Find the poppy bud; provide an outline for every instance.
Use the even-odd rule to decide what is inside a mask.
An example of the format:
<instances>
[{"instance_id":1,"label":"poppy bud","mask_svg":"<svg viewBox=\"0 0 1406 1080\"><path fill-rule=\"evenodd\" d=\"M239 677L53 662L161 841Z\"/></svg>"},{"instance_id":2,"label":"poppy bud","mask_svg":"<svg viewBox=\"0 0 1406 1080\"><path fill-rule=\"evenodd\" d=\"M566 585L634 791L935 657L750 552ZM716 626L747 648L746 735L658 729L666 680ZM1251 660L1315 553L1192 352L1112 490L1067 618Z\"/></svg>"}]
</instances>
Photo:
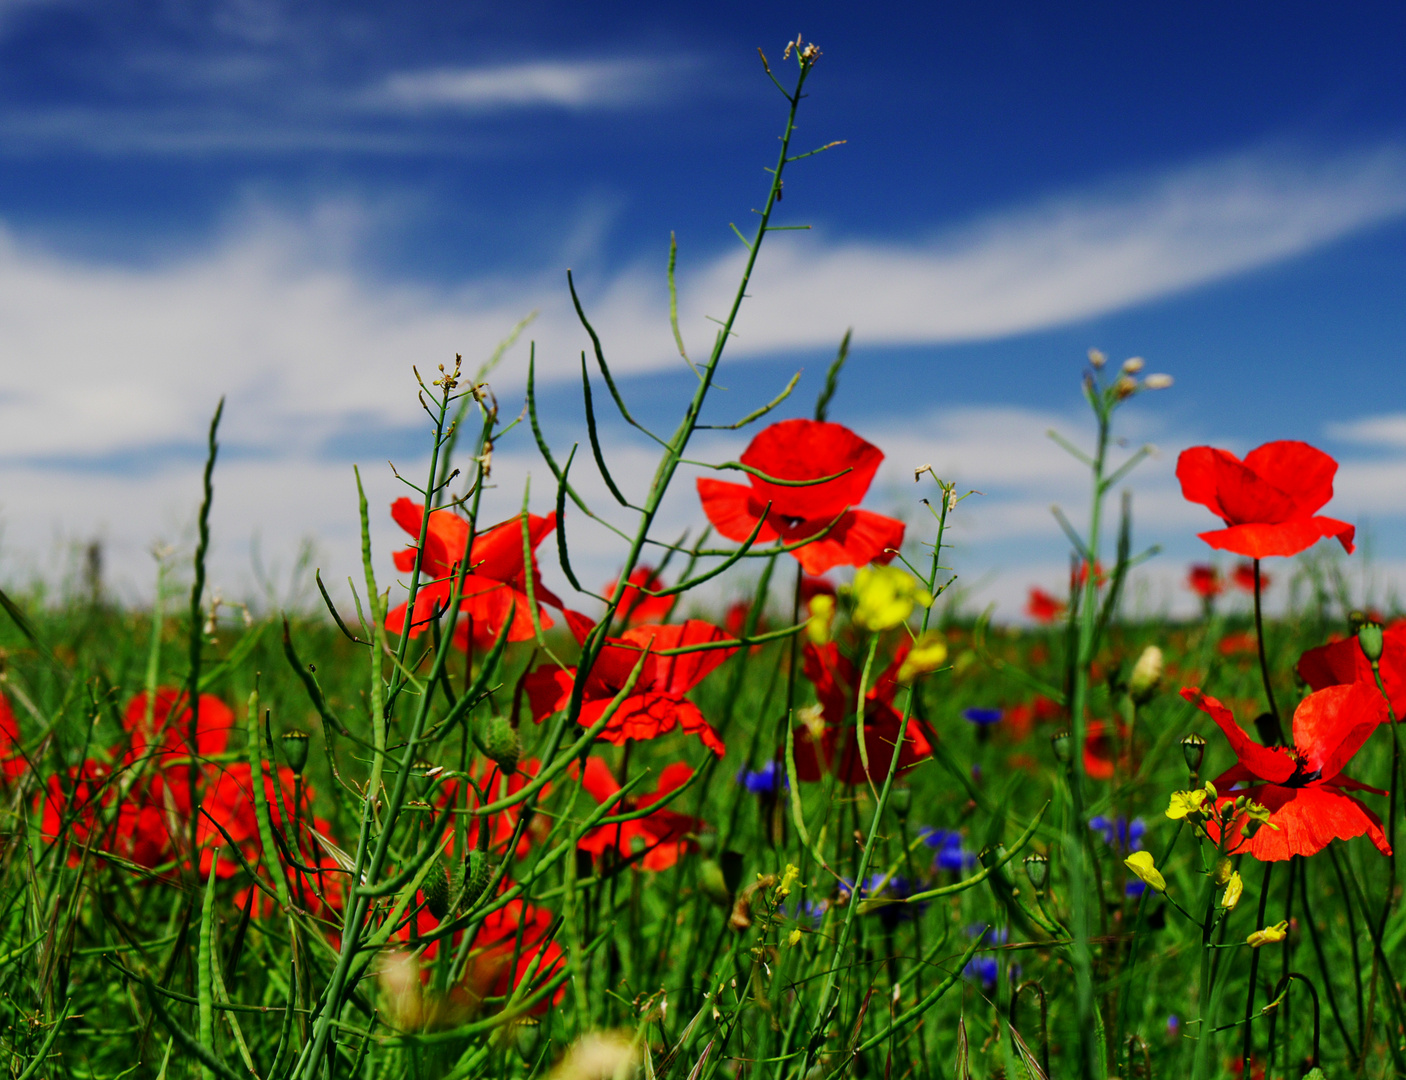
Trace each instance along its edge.
<instances>
[{"instance_id":1,"label":"poppy bud","mask_svg":"<svg viewBox=\"0 0 1406 1080\"><path fill-rule=\"evenodd\" d=\"M1038 896L1044 892L1048 880L1049 866L1048 858L1041 854L1035 853L1026 857L1024 861L1025 872Z\"/></svg>"},{"instance_id":2,"label":"poppy bud","mask_svg":"<svg viewBox=\"0 0 1406 1080\"><path fill-rule=\"evenodd\" d=\"M906 820L911 809L912 795L911 788L905 787L894 787L890 794L890 805L901 820Z\"/></svg>"},{"instance_id":3,"label":"poppy bud","mask_svg":"<svg viewBox=\"0 0 1406 1080\"><path fill-rule=\"evenodd\" d=\"M1062 730L1055 733L1051 738L1051 742L1055 756L1062 764L1068 765L1072 759L1072 738L1069 730Z\"/></svg>"},{"instance_id":4,"label":"poppy bud","mask_svg":"<svg viewBox=\"0 0 1406 1080\"><path fill-rule=\"evenodd\" d=\"M482 894L491 879L494 869L490 855L486 852L475 850L469 853L462 897L460 902L462 907L472 905Z\"/></svg>"},{"instance_id":5,"label":"poppy bud","mask_svg":"<svg viewBox=\"0 0 1406 1080\"><path fill-rule=\"evenodd\" d=\"M731 906L731 894L724 879L722 870L718 863L711 859L704 859L699 864L698 881L700 890L712 903L725 910Z\"/></svg>"},{"instance_id":6,"label":"poppy bud","mask_svg":"<svg viewBox=\"0 0 1406 1080\"><path fill-rule=\"evenodd\" d=\"M506 773L511 773L515 770L522 753L522 746L517 732L509 721L504 717L493 717L486 722L482 735L484 753Z\"/></svg>"},{"instance_id":7,"label":"poppy bud","mask_svg":"<svg viewBox=\"0 0 1406 1080\"><path fill-rule=\"evenodd\" d=\"M1204 756L1206 741L1202 736L1194 732L1184 737L1181 743L1183 755L1190 772L1194 776L1199 773Z\"/></svg>"},{"instance_id":8,"label":"poppy bud","mask_svg":"<svg viewBox=\"0 0 1406 1080\"><path fill-rule=\"evenodd\" d=\"M451 888L449 878L443 866L436 864L429 872L422 885L426 906L437 921L442 921L449 912Z\"/></svg>"},{"instance_id":9,"label":"poppy bud","mask_svg":"<svg viewBox=\"0 0 1406 1080\"><path fill-rule=\"evenodd\" d=\"M301 775L307 762L309 736L301 730L293 729L283 733L282 740L285 757L295 775Z\"/></svg>"},{"instance_id":10,"label":"poppy bud","mask_svg":"<svg viewBox=\"0 0 1406 1080\"><path fill-rule=\"evenodd\" d=\"M1374 666L1378 664L1383 654L1383 629L1380 624L1373 622L1365 622L1357 632L1358 642L1365 656Z\"/></svg>"},{"instance_id":11,"label":"poppy bud","mask_svg":"<svg viewBox=\"0 0 1406 1080\"><path fill-rule=\"evenodd\" d=\"M1142 652L1133 668L1128 684L1128 691L1136 704L1144 704L1156 694L1163 675L1164 664L1162 651L1157 646L1149 645Z\"/></svg>"},{"instance_id":12,"label":"poppy bud","mask_svg":"<svg viewBox=\"0 0 1406 1080\"><path fill-rule=\"evenodd\" d=\"M998 843L982 848L978 855L979 861L1004 885L1009 886L1012 884L1005 862L1007 851L1003 843Z\"/></svg>"}]
</instances>

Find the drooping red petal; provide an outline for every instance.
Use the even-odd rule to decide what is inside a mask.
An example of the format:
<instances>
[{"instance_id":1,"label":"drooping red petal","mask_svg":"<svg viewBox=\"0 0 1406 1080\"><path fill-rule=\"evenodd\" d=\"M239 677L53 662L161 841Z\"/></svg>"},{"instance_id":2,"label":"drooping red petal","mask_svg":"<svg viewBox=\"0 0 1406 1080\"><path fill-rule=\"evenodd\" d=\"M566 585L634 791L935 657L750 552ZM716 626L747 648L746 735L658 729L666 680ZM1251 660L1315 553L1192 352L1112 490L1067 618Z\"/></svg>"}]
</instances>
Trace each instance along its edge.
<instances>
[{"instance_id":1,"label":"drooping red petal","mask_svg":"<svg viewBox=\"0 0 1406 1080\"><path fill-rule=\"evenodd\" d=\"M1271 749L1253 741L1235 720L1230 710L1215 698L1202 694L1199 688L1189 687L1181 690L1181 696L1210 716L1225 735L1240 762L1257 777L1271 783L1283 783L1295 773L1295 765L1291 755L1282 749Z\"/></svg>"},{"instance_id":2,"label":"drooping red petal","mask_svg":"<svg viewBox=\"0 0 1406 1080\"><path fill-rule=\"evenodd\" d=\"M1247 852L1260 861L1283 861L1294 855L1309 856L1318 853L1334 839L1347 840L1366 834L1382 854L1390 854L1390 847L1381 827L1380 819L1359 800L1325 785L1310 784L1300 788L1265 785L1243 792L1271 810L1269 821L1278 828L1261 826L1249 843Z\"/></svg>"},{"instance_id":3,"label":"drooping red petal","mask_svg":"<svg viewBox=\"0 0 1406 1080\"><path fill-rule=\"evenodd\" d=\"M1214 548L1228 551L1250 558L1263 558L1277 556L1291 556L1307 549L1324 537L1336 537L1348 553L1355 550L1353 543L1354 527L1328 518L1316 517L1296 519L1276 524L1244 524L1197 534L1199 538Z\"/></svg>"},{"instance_id":4,"label":"drooping red petal","mask_svg":"<svg viewBox=\"0 0 1406 1080\"><path fill-rule=\"evenodd\" d=\"M574 684L576 669L565 669L551 665L543 665L527 675L523 686L528 697L533 720L539 723L545 718L566 707L569 702Z\"/></svg>"},{"instance_id":5,"label":"drooping red petal","mask_svg":"<svg viewBox=\"0 0 1406 1080\"><path fill-rule=\"evenodd\" d=\"M583 788L598 802L604 802L616 794L620 789L620 785L605 762L598 758L592 757L587 760L582 779Z\"/></svg>"},{"instance_id":6,"label":"drooping red petal","mask_svg":"<svg viewBox=\"0 0 1406 1080\"><path fill-rule=\"evenodd\" d=\"M1196 446L1183 451L1179 456L1176 471L1176 475L1181 484L1184 498L1205 506L1222 519L1227 516L1220 505L1217 487L1220 463L1225 459L1238 463L1238 459L1227 452L1207 446Z\"/></svg>"},{"instance_id":7,"label":"drooping red petal","mask_svg":"<svg viewBox=\"0 0 1406 1080\"><path fill-rule=\"evenodd\" d=\"M1386 717L1386 703L1375 687L1360 682L1324 688L1311 694L1299 704L1293 718L1293 737L1296 750L1304 760L1306 771L1318 771L1322 777L1335 777Z\"/></svg>"},{"instance_id":8,"label":"drooping red petal","mask_svg":"<svg viewBox=\"0 0 1406 1080\"><path fill-rule=\"evenodd\" d=\"M1298 515L1311 515L1333 498L1333 480L1339 465L1331 456L1301 441L1281 440L1264 444L1246 455L1243 463L1275 487L1293 497Z\"/></svg>"},{"instance_id":9,"label":"drooping red petal","mask_svg":"<svg viewBox=\"0 0 1406 1080\"><path fill-rule=\"evenodd\" d=\"M849 471L825 483L798 487L773 484L752 476L752 486L759 501L772 503L773 512L788 517L828 519L861 502L883 458L882 452L840 424L800 419L778 422L759 432L742 455L740 461L772 477L788 480L808 480Z\"/></svg>"},{"instance_id":10,"label":"drooping red petal","mask_svg":"<svg viewBox=\"0 0 1406 1080\"><path fill-rule=\"evenodd\" d=\"M818 576L837 566L863 566L872 562L881 565L889 563L902 544L906 526L899 520L863 510L850 510L822 538L796 549L793 553L807 575ZM824 530L829 521L817 519L804 522L796 528L780 530L785 541L791 543Z\"/></svg>"}]
</instances>

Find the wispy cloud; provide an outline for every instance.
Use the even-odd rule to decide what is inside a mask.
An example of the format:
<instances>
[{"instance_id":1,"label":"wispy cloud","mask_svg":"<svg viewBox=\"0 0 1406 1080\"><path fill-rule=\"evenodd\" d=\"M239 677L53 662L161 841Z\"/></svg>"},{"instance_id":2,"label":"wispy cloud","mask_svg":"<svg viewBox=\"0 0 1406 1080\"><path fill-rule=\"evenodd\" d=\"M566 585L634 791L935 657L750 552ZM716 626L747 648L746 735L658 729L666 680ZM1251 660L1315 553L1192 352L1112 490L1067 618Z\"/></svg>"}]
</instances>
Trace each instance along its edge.
<instances>
[{"instance_id":1,"label":"wispy cloud","mask_svg":"<svg viewBox=\"0 0 1406 1080\"><path fill-rule=\"evenodd\" d=\"M546 106L580 109L591 107L615 107L642 102L654 95L668 69L657 61L636 59L565 62L537 62L481 67L448 68L394 73L361 99L368 106L411 111L442 109L472 112Z\"/></svg>"},{"instance_id":2,"label":"wispy cloud","mask_svg":"<svg viewBox=\"0 0 1406 1080\"><path fill-rule=\"evenodd\" d=\"M1365 417L1351 422L1331 425L1327 428L1329 436L1348 442L1371 446L1406 449L1406 412Z\"/></svg>"}]
</instances>

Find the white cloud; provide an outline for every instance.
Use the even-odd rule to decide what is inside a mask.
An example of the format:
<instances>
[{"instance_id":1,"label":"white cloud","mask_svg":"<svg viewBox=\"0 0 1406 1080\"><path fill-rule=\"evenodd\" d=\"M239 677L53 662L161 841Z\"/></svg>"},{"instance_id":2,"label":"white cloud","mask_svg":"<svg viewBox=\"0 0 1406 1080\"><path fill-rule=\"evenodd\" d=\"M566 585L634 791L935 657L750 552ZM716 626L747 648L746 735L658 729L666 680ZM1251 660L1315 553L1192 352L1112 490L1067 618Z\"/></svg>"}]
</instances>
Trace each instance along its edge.
<instances>
[{"instance_id":1,"label":"white cloud","mask_svg":"<svg viewBox=\"0 0 1406 1080\"><path fill-rule=\"evenodd\" d=\"M231 428L242 441L282 450L290 438L308 443L355 415L385 423L412 422L417 408L401 382L411 361L430 366L455 354L485 356L506 329L532 308L543 312L533 331L544 378L570 376L584 340L557 271L512 279L486 277L443 289L394 283L363 275L345 253L327 250L328 222L255 214L210 248L157 266L101 265L63 258L0 233L0 312L8 363L0 393L0 457L94 453L197 437L218 394L231 394ZM740 358L833 345L848 324L864 343L935 343L1007 336L1137 304L1295 254L1406 211L1406 157L1385 151L1311 165L1241 158L1178 173L1131 193L1082 197L1009 212L923 244L839 243L784 234L764 251L731 347ZM617 372L641 372L679 363L670 338L661 273L635 269L606 282L580 280L583 296ZM683 253L683 326L696 345L714 332L703 316L724 310L739 265L731 254L700 263ZM355 220L333 214L340 229L354 232Z\"/></svg>"},{"instance_id":2,"label":"white cloud","mask_svg":"<svg viewBox=\"0 0 1406 1080\"><path fill-rule=\"evenodd\" d=\"M304 533L315 533L327 547L329 579L356 572L355 517L348 468L324 460L325 440L360 424L372 430L423 422L407 377L411 362L427 372L459 351L474 361L529 309L543 309L533 331L543 378L571 377L584 339L557 272L509 280L487 277L444 289L383 281L357 271L355 208L333 206L301 222L255 213L211 247L161 265L135 267L76 261L0 232L0 316L7 362L0 380L0 486L7 552L39 551L56 532L78 537L105 530L121 571L134 586L146 578L146 546L193 518L199 464L148 453L153 447L198 446L217 396L227 392L226 447L217 502L224 580L247 583L247 540L256 529L285 561ZM734 346L739 358L832 345L847 324L867 343L942 342L1028 331L1127 306L1287 257L1406 211L1406 162L1387 150L1314 165L1245 157L1168 176L1137 191L1085 196L1010 212L927 242L903 246L790 238L764 251ZM905 429L868 433L890 456L870 504L915 508L911 469L923 464L987 494L964 505L955 532L968 578L1000 565L1033 567L1037 548L1057 563L1065 549L1048 507L1058 501L1081 523L1088 484L1079 466L1043 436L1052 425L1078 442L1083 420L1025 409L947 409L904 417ZM637 373L679 363L669 333L662 275L636 269L607 282L581 281L584 298L617 370ZM1188 554L1209 516L1180 499L1169 456L1146 464L1135 477L1137 529L1148 542L1170 536ZM1406 464L1346 462L1331 513L1400 515ZM684 332L699 341L726 300L736 261L730 254L699 264L683 255ZM529 469L543 486L548 475L523 442L500 449L501 516L513 511ZM572 526L587 583L605 581L620 555L576 518ZM1342 436L1401 446L1402 417L1375 417L1344 428ZM700 522L686 481L661 516L660 536ZM616 446L624 477L650 476L653 459L636 447ZM521 346L499 380L508 404L524 368ZM373 506L380 515L397 489L378 467ZM146 455L147 471L100 469L103 459ZM699 450L735 456L743 440L715 437ZM1152 433L1172 451L1189 441L1174 432ZM387 551L392 531L382 520L376 533Z\"/></svg>"},{"instance_id":3,"label":"white cloud","mask_svg":"<svg viewBox=\"0 0 1406 1080\"><path fill-rule=\"evenodd\" d=\"M652 60L618 60L565 62L546 61L484 67L449 68L395 73L362 99L369 105L400 110L446 109L475 112L541 106L555 106L575 109L632 104L645 100L654 92L668 69Z\"/></svg>"},{"instance_id":4,"label":"white cloud","mask_svg":"<svg viewBox=\"0 0 1406 1080\"><path fill-rule=\"evenodd\" d=\"M1346 423L1329 425L1327 433L1332 437L1346 441L1367 445L1406 449L1406 412L1365 417Z\"/></svg>"}]
</instances>

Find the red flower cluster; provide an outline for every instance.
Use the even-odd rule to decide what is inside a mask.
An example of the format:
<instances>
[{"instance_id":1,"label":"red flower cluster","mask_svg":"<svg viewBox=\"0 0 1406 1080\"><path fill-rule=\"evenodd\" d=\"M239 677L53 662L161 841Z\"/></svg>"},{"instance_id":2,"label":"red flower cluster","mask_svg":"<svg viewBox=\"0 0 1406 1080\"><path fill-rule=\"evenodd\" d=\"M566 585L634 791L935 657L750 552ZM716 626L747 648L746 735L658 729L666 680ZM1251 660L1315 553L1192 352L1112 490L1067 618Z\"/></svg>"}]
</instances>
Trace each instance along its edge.
<instances>
[{"instance_id":1,"label":"red flower cluster","mask_svg":"<svg viewBox=\"0 0 1406 1080\"><path fill-rule=\"evenodd\" d=\"M597 857L611 850L623 861L641 855L637 864L650 871L666 870L676 864L683 854L696 848L693 838L703 828L703 822L663 805L645 817L613 825L600 826L585 835L579 846ZM620 800L610 813L619 814L652 806L689 781L694 771L684 763L672 763L662 770L656 792ZM597 757L587 760L582 780L584 788L597 801L603 803L620 791L620 785L606 764Z\"/></svg>"},{"instance_id":2,"label":"red flower cluster","mask_svg":"<svg viewBox=\"0 0 1406 1080\"><path fill-rule=\"evenodd\" d=\"M825 724L817 742L809 726L801 725L795 733L795 760L798 779L814 782L832 770L844 784L855 785L867 782L854 724L860 673L849 659L843 656L833 642L819 647L807 642L804 652L804 672L815 688ZM902 716L892 705L899 686L896 678L909 649L906 644L900 647L889 667L880 674L866 693L865 739L871 773L876 783L888 774L902 724ZM917 717L912 717L899 759L899 769L908 769L933 753L929 738L936 738Z\"/></svg>"},{"instance_id":3,"label":"red flower cluster","mask_svg":"<svg viewBox=\"0 0 1406 1080\"><path fill-rule=\"evenodd\" d=\"M1187 587L1204 600L1214 599L1225 591L1225 584L1217 568L1211 565L1199 564L1191 566L1187 580Z\"/></svg>"},{"instance_id":4,"label":"red flower cluster","mask_svg":"<svg viewBox=\"0 0 1406 1080\"><path fill-rule=\"evenodd\" d=\"M492 647L506 622L510 624L508 641L521 641L535 636L527 592L527 567L524 561L522 519L520 515L475 535L463 584L454 640L459 649ZM413 637L423 632L431 621L447 610L470 535L467 521L448 510L432 510L430 516L410 632ZM410 535L418 539L424 507L404 497L391 504L392 518ZM556 528L555 513L544 517L526 515L532 551ZM561 608L560 601L543 586L534 560L531 570L534 594L538 602ZM413 546L394 553L395 566L402 572L413 572L419 550ZM400 634L405 625L408 604L402 604L388 613L385 626L390 633ZM539 620L544 629L553 626L553 620L539 606Z\"/></svg>"},{"instance_id":5,"label":"red flower cluster","mask_svg":"<svg viewBox=\"0 0 1406 1080\"><path fill-rule=\"evenodd\" d=\"M722 535L738 542L748 539L761 521L758 543L779 540L789 545L824 532L824 536L792 551L806 573L817 576L838 565L862 566L872 562L887 564L902 543L906 526L898 520L855 508L862 501L884 454L840 424L798 419L775 423L757 434L739 460L744 464L776 480L810 480L834 476L823 483L804 486L780 485L752 476L747 486L705 478L698 479L697 488L705 514Z\"/></svg>"},{"instance_id":6,"label":"red flower cluster","mask_svg":"<svg viewBox=\"0 0 1406 1080\"><path fill-rule=\"evenodd\" d=\"M692 618L681 625L646 625L627 630L620 637L607 639L584 683L579 721L583 727L593 727L626 684L644 649L652 651L633 689L609 721L601 737L614 744L656 738L677 727L696 735L720 758L726 748L696 705L684 696L732 654L737 647L721 647L673 655L657 655L664 651L731 640L718 627ZM524 682L534 719L538 722L569 705L577 674L576 669L544 665L530 674ZM574 612L567 612L567 620L578 640L583 641L595 624Z\"/></svg>"},{"instance_id":7,"label":"red flower cluster","mask_svg":"<svg viewBox=\"0 0 1406 1080\"><path fill-rule=\"evenodd\" d=\"M1379 818L1348 791L1384 792L1343 776L1342 770L1386 716L1386 706L1378 691L1360 682L1326 688L1309 695L1296 709L1293 719L1293 748L1267 747L1255 742L1236 722L1229 708L1195 688L1184 688L1181 695L1211 717L1226 736L1238 762L1214 780L1220 807L1233 802L1236 795L1246 795L1270 810L1269 827L1262 827L1249 839L1236 835L1233 846L1262 861L1282 861L1294 855L1314 855L1334 839L1349 839L1366 834L1383 855L1391 852Z\"/></svg>"},{"instance_id":8,"label":"red flower cluster","mask_svg":"<svg viewBox=\"0 0 1406 1080\"><path fill-rule=\"evenodd\" d=\"M1350 554L1353 550L1354 526L1315 513L1332 498L1336 460L1301 441L1270 442L1249 453L1242 461L1230 452L1205 446L1189 448L1180 455L1176 472L1186 499L1204 505L1225 521L1227 528L1198 534L1209 545L1254 559L1297 554L1324 537L1336 537Z\"/></svg>"}]
</instances>

